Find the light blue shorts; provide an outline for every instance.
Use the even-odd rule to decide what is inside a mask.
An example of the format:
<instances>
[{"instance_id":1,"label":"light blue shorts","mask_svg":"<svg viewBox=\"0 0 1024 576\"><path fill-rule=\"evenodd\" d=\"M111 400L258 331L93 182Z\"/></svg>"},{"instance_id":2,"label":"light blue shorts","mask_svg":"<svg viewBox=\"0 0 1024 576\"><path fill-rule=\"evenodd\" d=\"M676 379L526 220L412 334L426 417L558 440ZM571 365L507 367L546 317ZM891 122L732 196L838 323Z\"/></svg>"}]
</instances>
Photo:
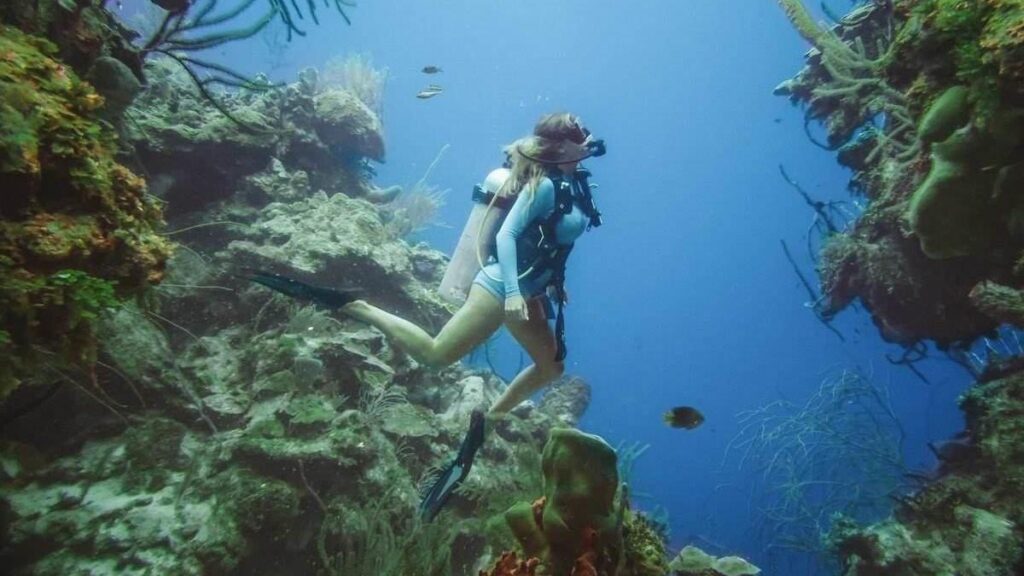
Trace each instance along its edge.
<instances>
[{"instance_id":1,"label":"light blue shorts","mask_svg":"<svg viewBox=\"0 0 1024 576\"><path fill-rule=\"evenodd\" d=\"M505 288L499 264L495 261L486 265L476 276L473 283L480 286L495 297L499 303L504 303L505 297ZM520 280L520 292L524 299L528 300L535 297L543 297L546 302L545 308L551 318L551 305L545 293L545 289L550 277L550 271L534 279Z\"/></svg>"}]
</instances>

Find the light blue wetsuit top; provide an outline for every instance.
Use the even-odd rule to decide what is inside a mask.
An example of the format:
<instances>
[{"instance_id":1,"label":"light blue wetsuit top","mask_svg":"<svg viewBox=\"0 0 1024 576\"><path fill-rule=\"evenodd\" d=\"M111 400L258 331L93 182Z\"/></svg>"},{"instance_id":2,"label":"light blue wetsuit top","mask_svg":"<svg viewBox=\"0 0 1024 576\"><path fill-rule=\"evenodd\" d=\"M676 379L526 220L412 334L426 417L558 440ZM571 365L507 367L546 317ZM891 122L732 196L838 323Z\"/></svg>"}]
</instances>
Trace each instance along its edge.
<instances>
[{"instance_id":1,"label":"light blue wetsuit top","mask_svg":"<svg viewBox=\"0 0 1024 576\"><path fill-rule=\"evenodd\" d=\"M527 230L530 224L549 217L555 209L556 196L553 182L547 178L543 178L532 195L521 191L496 235L497 261L490 261L475 277L474 282L492 294L502 303L507 296L518 295L529 298L543 292L551 278L552 272L548 271L535 278L519 280L519 275L526 271L517 270L517 241ZM557 242L561 245L570 245L586 230L589 220L580 208L573 201L572 210L558 221L555 229Z\"/></svg>"}]
</instances>

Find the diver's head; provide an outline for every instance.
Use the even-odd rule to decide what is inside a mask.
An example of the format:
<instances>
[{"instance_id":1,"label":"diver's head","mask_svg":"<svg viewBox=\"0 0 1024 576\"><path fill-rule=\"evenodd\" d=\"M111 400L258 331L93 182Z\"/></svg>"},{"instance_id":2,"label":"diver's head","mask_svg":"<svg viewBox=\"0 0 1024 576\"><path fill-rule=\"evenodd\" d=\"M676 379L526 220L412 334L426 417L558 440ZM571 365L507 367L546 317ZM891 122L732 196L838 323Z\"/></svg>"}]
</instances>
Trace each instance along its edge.
<instances>
[{"instance_id":1,"label":"diver's head","mask_svg":"<svg viewBox=\"0 0 1024 576\"><path fill-rule=\"evenodd\" d=\"M603 140L595 139L577 116L567 113L557 113L542 116L535 125L532 136L517 141L512 147L517 155L530 161L550 167L555 166L570 174L579 162L588 157L604 155L605 151Z\"/></svg>"},{"instance_id":2,"label":"diver's head","mask_svg":"<svg viewBox=\"0 0 1024 576\"><path fill-rule=\"evenodd\" d=\"M572 174L576 169L579 162L586 158L603 155L605 150L603 141L593 137L577 116L567 113L557 113L543 116L535 124L532 135L520 139L505 147L506 161L505 166L511 169L511 176L503 187L503 193L516 194L525 187L532 190L552 169L557 169L566 174Z\"/></svg>"}]
</instances>

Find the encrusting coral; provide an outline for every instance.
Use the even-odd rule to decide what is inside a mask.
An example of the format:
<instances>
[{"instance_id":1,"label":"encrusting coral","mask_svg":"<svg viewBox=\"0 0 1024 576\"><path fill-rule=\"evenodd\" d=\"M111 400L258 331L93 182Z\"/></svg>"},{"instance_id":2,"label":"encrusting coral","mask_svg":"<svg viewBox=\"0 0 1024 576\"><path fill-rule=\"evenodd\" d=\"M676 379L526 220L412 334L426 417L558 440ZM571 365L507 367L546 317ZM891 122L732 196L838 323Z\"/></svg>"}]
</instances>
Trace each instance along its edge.
<instances>
[{"instance_id":1,"label":"encrusting coral","mask_svg":"<svg viewBox=\"0 0 1024 576\"><path fill-rule=\"evenodd\" d=\"M55 59L56 48L49 42L0 25L0 186L4 191L0 203L0 307L3 311L0 326L0 398L7 395L20 380L34 371L41 361L52 363L68 362L87 368L95 356L94 321L103 310L161 280L171 245L154 231L162 223L160 206L147 196L144 181L114 160L113 135L95 116L104 101L68 67Z\"/></svg>"}]
</instances>

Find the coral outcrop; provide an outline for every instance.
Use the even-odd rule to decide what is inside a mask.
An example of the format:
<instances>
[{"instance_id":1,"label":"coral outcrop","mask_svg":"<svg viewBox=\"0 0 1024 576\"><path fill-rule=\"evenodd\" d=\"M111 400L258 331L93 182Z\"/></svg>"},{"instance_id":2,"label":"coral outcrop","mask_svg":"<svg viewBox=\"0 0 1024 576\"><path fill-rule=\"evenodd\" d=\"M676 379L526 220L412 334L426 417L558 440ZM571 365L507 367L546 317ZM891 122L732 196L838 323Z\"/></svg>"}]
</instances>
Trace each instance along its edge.
<instances>
[{"instance_id":1,"label":"coral outcrop","mask_svg":"<svg viewBox=\"0 0 1024 576\"><path fill-rule=\"evenodd\" d=\"M373 197L377 191L371 182L373 173L369 161L383 161L385 152L382 127L376 114L354 96L341 89L320 84L314 73L306 72L299 81L274 91L241 91L221 100L227 111L250 128L243 131L200 94L179 66L163 58L147 62L146 74L153 86L138 97L126 114L125 134L147 172L155 193L169 203L170 213L202 210L230 197L245 181L266 170L303 175L312 191L341 192L353 197Z\"/></svg>"},{"instance_id":2,"label":"coral outcrop","mask_svg":"<svg viewBox=\"0 0 1024 576\"><path fill-rule=\"evenodd\" d=\"M735 556L715 557L694 546L685 546L672 562L668 565L677 576L755 576L761 573L761 570L741 557Z\"/></svg>"},{"instance_id":3,"label":"coral outcrop","mask_svg":"<svg viewBox=\"0 0 1024 576\"><path fill-rule=\"evenodd\" d=\"M830 536L831 545L842 560L845 575L916 575L953 574L968 576L1019 574L1024 567L1024 539L1019 528L1024 520L1024 505L1019 496L1024 488L1021 465L1024 460L1024 449L1020 440L1024 435L1024 375L1018 373L1004 378L977 384L962 396L960 403L966 418L965 433L946 446L936 448L942 463L933 481L901 503L890 520L863 529L844 519L838 520Z\"/></svg>"},{"instance_id":4,"label":"coral outcrop","mask_svg":"<svg viewBox=\"0 0 1024 576\"><path fill-rule=\"evenodd\" d=\"M88 369L95 355L94 322L103 310L161 280L171 245L155 231L162 224L161 209L147 194L144 181L115 160L114 133L98 121L97 111L104 100L70 68L56 59L56 48L49 42L0 25L0 190L0 306L0 399L22 379L37 372L40 363L55 366L65 362Z\"/></svg>"},{"instance_id":5,"label":"coral outcrop","mask_svg":"<svg viewBox=\"0 0 1024 576\"><path fill-rule=\"evenodd\" d=\"M972 302L968 295L976 284L989 281L1015 288L1024 281L1018 263L1024 253L1024 237L1020 223L1024 124L1024 89L1018 72L1024 47L1019 2L994 0L968 3L945 0L869 1L828 29L815 23L799 0L780 0L795 28L815 46L807 55L807 65L797 76L781 84L775 92L807 105L807 120L821 120L829 137L824 146L838 151L839 160L854 171L850 187L869 201L862 215L828 238L819 265L823 294L818 310L826 319L858 299L867 306L884 339L910 346L925 339L944 347L966 343L995 328L999 322Z\"/></svg>"},{"instance_id":6,"label":"coral outcrop","mask_svg":"<svg viewBox=\"0 0 1024 576\"><path fill-rule=\"evenodd\" d=\"M1020 62L1024 53L1024 7L1019 0L877 0L866 3L827 28L814 23L800 0L779 0L795 29L814 46L801 73L777 87L777 92L807 106L807 119L821 121L829 138L820 145L837 151L839 161L854 171L849 187L867 201L862 213L831 229L820 255L819 270L823 292L818 311L826 320L859 298L871 314L884 339L907 346L906 362L927 355L922 341L931 340L972 371L979 380L961 399L968 426L961 436L935 449L941 465L919 490L901 502L891 519L862 529L846 518L837 519L830 538L846 575L1006 575L1022 573L1020 486L1022 395L1021 357L1005 358L994 352L987 361L969 353L971 344L1005 324L1021 328L1024 278L1024 171L1024 85Z\"/></svg>"}]
</instances>

